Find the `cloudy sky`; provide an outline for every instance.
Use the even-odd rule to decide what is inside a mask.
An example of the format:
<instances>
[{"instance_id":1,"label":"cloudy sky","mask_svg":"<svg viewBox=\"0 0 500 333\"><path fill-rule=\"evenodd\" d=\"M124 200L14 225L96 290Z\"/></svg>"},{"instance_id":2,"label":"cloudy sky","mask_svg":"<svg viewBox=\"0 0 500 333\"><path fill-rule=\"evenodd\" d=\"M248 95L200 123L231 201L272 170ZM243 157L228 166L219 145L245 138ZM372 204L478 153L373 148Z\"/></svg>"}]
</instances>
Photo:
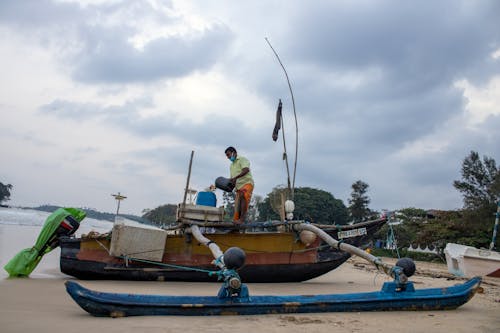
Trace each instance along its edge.
<instances>
[{"instance_id":1,"label":"cloudy sky","mask_svg":"<svg viewBox=\"0 0 500 333\"><path fill-rule=\"evenodd\" d=\"M121 212L140 214L143 209L182 201L191 151L195 151L190 186L201 191L219 176L227 176L229 165L223 151L230 144L250 160L256 184L255 193L264 196L275 186L286 183L282 138L276 144L271 138L278 101L282 98L287 148L292 168L296 143L292 101L284 73L266 40L266 36L278 53L288 73L293 90L298 120L298 155L295 186L323 189L347 203L354 181L368 182L372 209L395 209L407 207L453 209L462 207L462 198L451 183L461 178L460 170L463 159L472 151L500 160L500 1L189 1L147 1L5 0L0 2L0 182L14 185L10 205L27 206L50 204L92 208L112 212L117 206L111 194L120 192L128 197L122 204Z\"/></svg>"}]
</instances>

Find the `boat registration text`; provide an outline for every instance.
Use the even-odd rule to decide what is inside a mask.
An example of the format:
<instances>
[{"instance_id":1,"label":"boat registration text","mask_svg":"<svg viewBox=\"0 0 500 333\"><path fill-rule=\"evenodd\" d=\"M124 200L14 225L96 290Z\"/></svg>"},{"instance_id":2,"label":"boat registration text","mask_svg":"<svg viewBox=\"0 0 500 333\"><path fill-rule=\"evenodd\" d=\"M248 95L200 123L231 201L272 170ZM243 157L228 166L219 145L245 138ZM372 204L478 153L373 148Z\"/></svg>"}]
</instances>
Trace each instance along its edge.
<instances>
[{"instance_id":1,"label":"boat registration text","mask_svg":"<svg viewBox=\"0 0 500 333\"><path fill-rule=\"evenodd\" d=\"M360 228L356 229L343 231L339 231L338 233L338 237L339 239L348 238L365 235L367 234L367 232L366 228Z\"/></svg>"}]
</instances>

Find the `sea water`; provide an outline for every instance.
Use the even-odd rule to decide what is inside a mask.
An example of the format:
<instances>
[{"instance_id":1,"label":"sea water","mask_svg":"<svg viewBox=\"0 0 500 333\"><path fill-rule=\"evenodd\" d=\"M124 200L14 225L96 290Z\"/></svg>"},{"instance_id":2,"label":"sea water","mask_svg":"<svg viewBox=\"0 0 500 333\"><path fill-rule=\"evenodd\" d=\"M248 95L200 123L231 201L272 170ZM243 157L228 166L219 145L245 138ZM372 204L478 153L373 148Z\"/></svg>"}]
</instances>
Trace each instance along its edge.
<instances>
[{"instance_id":1,"label":"sea water","mask_svg":"<svg viewBox=\"0 0 500 333\"><path fill-rule=\"evenodd\" d=\"M31 248L35 243L46 219L51 213L28 209L12 208L6 208L0 207L0 279L8 278L8 274L3 267L20 251L26 248ZM60 249L57 248L45 255L30 276L30 278L44 278L51 277L58 278L65 275L60 272L59 263ZM112 227L112 222L86 218L81 223L79 228L74 235L78 236L91 231L95 231L102 233L110 231Z\"/></svg>"}]
</instances>

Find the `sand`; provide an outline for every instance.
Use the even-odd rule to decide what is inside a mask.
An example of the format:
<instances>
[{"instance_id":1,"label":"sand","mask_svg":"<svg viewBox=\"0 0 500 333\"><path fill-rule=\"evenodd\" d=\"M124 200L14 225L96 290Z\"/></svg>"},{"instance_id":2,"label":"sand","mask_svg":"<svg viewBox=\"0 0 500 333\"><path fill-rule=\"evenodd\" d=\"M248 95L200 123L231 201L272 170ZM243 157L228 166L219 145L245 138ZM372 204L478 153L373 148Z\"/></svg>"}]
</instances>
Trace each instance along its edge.
<instances>
[{"instance_id":1,"label":"sand","mask_svg":"<svg viewBox=\"0 0 500 333\"><path fill-rule=\"evenodd\" d=\"M147 332L286 332L473 332L500 332L500 279L486 278L482 286L482 292L475 295L468 303L457 309L448 311L333 313L207 317L193 317L171 316L155 317L99 318L89 315L76 304L65 291L64 282L72 278L59 272L57 261L58 255L57 250L45 258L29 278L7 278L4 271L0 277L0 333L19 332L104 332L108 333ZM380 290L382 283L391 279L379 273L360 258L350 260L339 268L318 278L302 283L260 284L247 284L251 294L302 294L341 293ZM82 285L95 290L132 293L184 295L216 295L221 284L214 283L104 281L80 281ZM417 288L448 286L460 283L464 280L447 274L446 265L417 262L417 274L411 279ZM27 229L4 227L0 229L0 256L2 267L10 257L24 246L22 235L26 233ZM16 237L9 237L15 229ZM383 258L389 262L394 260Z\"/></svg>"}]
</instances>

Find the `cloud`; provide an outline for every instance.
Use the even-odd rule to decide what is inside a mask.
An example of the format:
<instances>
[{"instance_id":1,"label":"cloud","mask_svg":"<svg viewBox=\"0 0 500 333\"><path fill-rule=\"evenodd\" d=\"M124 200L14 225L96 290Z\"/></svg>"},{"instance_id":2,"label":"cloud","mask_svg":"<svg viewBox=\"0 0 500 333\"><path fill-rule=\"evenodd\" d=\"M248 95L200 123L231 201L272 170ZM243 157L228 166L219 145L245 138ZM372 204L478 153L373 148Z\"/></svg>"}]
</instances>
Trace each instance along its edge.
<instances>
[{"instance_id":1,"label":"cloud","mask_svg":"<svg viewBox=\"0 0 500 333\"><path fill-rule=\"evenodd\" d=\"M82 8L75 4L64 3L48 0L28 0L24 1L4 1L0 2L0 21L3 24L11 25L21 30L21 33L29 32L36 29L45 29L49 27L55 28L62 23L67 24L80 20L77 14L81 12Z\"/></svg>"},{"instance_id":2,"label":"cloud","mask_svg":"<svg viewBox=\"0 0 500 333\"><path fill-rule=\"evenodd\" d=\"M125 1L119 4L107 4L83 6L73 3L65 3L43 0L22 2L3 2L0 6L0 22L28 35L34 32L41 42L52 46L70 70L74 80L89 84L96 83L145 83L165 78L182 77L194 71L204 71L213 66L229 46L232 39L231 31L223 24L213 24L184 32L177 27L182 19L172 13L171 4L167 3L159 10L146 1ZM153 25L149 28L166 32L157 36L145 31L142 24L146 21Z\"/></svg>"},{"instance_id":3,"label":"cloud","mask_svg":"<svg viewBox=\"0 0 500 333\"><path fill-rule=\"evenodd\" d=\"M457 208L462 203L451 182L460 177L460 163L471 150L499 159L498 105L500 69L500 4L496 1L441 1L433 4L392 1L316 1L306 5L301 1L271 1L250 3L187 1L0 1L1 60L6 65L2 82L1 154L8 160L20 162L5 164L6 175L19 180L42 171L47 185L53 175L66 180L79 173L78 188L87 189L85 200L125 188L136 201L134 209L153 207L152 203L176 202L184 186L190 150L196 150L192 185L203 187L228 169L223 149L231 144L251 160L258 195L265 195L276 185L286 183L281 136L276 144L270 140L278 98L283 100L288 155L293 166L295 131L292 103L283 71L263 37L269 37L287 70L294 94L298 119L299 149L296 185L320 188L347 202L354 181L367 181L374 209L414 206L425 208ZM32 177L30 184L46 184ZM70 195L77 202L79 193L75 190ZM65 163L54 163L63 156ZM29 152L34 161L20 151Z\"/></svg>"},{"instance_id":4,"label":"cloud","mask_svg":"<svg viewBox=\"0 0 500 333\"><path fill-rule=\"evenodd\" d=\"M500 24L496 18L500 10L499 4L494 1L487 1L473 5L465 1L442 1L438 3L400 4L395 1L379 1L375 3L364 2L362 7L343 2L323 2L296 15L290 26L295 36L294 41L301 41L288 44L289 52L302 61L318 63L327 68L342 68L357 69L381 65L388 74L401 78L406 78L409 85L404 87L414 91L419 82L455 79L457 75L478 71L477 65L488 66L485 56L493 52L500 42L498 32ZM476 23L481 19L482 25ZM488 73L482 70L483 75Z\"/></svg>"},{"instance_id":5,"label":"cloud","mask_svg":"<svg viewBox=\"0 0 500 333\"><path fill-rule=\"evenodd\" d=\"M232 137L237 137L242 131L249 133L249 137L260 136L262 132L258 129L253 131L240 122L237 117L220 116L216 114L208 115L206 120L200 123L177 117L170 113L148 116L141 116L140 112L143 108L153 106L152 99L145 97L140 99L128 101L120 105L105 106L95 103L81 103L64 100L56 100L49 104L40 107L40 113L50 115L59 118L78 122L96 120L100 122L120 129L143 138L166 137L184 137L188 142L210 144L221 143ZM233 127L232 124L239 124Z\"/></svg>"},{"instance_id":6,"label":"cloud","mask_svg":"<svg viewBox=\"0 0 500 333\"><path fill-rule=\"evenodd\" d=\"M103 106L102 104L94 103L83 103L73 102L66 100L58 99L46 105L42 105L38 110L43 114L50 114L64 119L81 120L86 120L96 118L104 118L105 121L110 120L118 120L131 114L134 116L138 116L139 111L143 108L152 106L152 101L150 97L144 96L141 98L129 101L121 105Z\"/></svg>"},{"instance_id":7,"label":"cloud","mask_svg":"<svg viewBox=\"0 0 500 333\"><path fill-rule=\"evenodd\" d=\"M453 6L448 1L437 4L397 4L393 1L383 1L375 3L363 2L362 6L341 2L320 2L297 13L290 19L288 44L281 53L286 60L293 81L298 82L294 87L296 99L300 113L315 128L310 131L323 134L312 136L311 143L320 147L322 142L332 142L327 146L321 146L328 152L343 151L338 145L353 151L363 151L365 157L372 158L398 150L419 139L441 130L442 124L465 112L466 101L463 97L463 90L456 86L456 81L467 78L479 85L487 83L493 75L500 75L500 62L492 59L491 55L499 46L500 23L497 19L500 9L496 2L485 2L473 7L465 1ZM480 19L487 28L477 24Z\"/></svg>"},{"instance_id":8,"label":"cloud","mask_svg":"<svg viewBox=\"0 0 500 333\"><path fill-rule=\"evenodd\" d=\"M172 78L185 76L194 71L202 71L207 70L215 64L230 42L231 34L227 29L221 26L216 26L200 34L187 38L186 37L172 36L156 39L147 43L142 49L137 49L127 39L131 36L118 29L98 29L89 33L93 36L87 38L87 43L78 54L74 55L72 59L76 65L73 74L75 80L88 83L97 82L118 83L145 82L157 80L164 78Z\"/></svg>"}]
</instances>

